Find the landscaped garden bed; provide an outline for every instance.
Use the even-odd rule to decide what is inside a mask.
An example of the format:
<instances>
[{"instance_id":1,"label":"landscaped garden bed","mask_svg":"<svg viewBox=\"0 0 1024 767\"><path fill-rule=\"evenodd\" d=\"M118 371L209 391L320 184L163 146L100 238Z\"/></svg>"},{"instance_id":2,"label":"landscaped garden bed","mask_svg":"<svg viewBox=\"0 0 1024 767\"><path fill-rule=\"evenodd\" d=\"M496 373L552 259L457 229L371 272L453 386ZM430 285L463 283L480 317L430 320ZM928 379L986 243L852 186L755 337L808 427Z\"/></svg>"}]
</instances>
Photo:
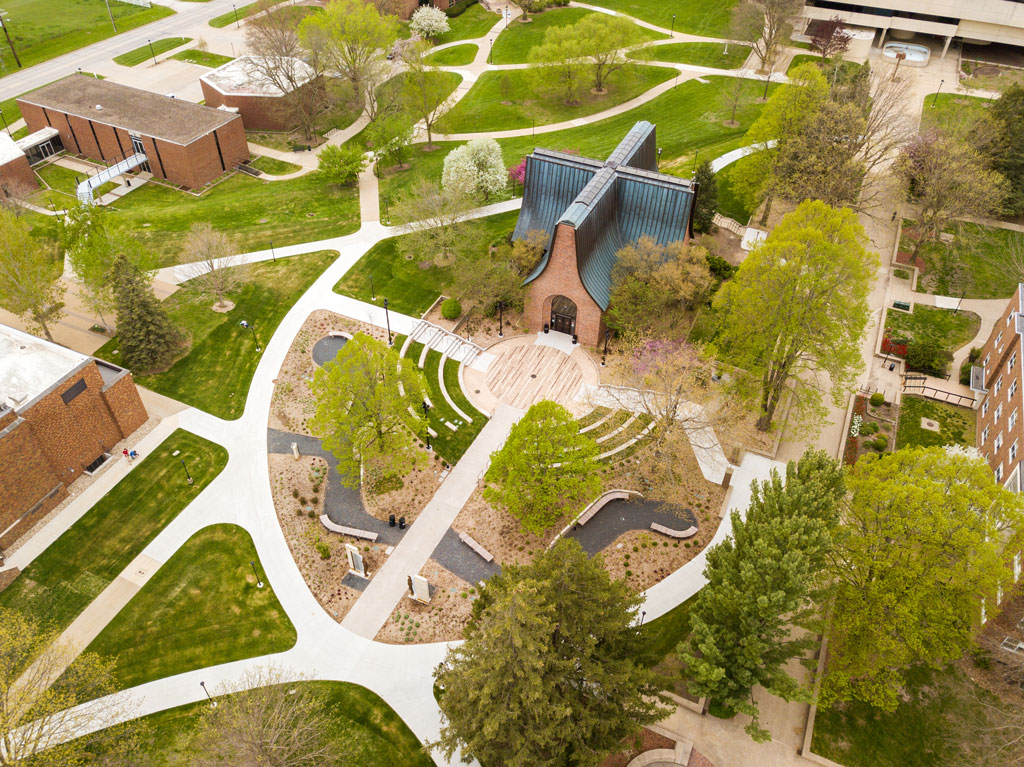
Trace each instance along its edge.
<instances>
[{"instance_id":1,"label":"landscaped garden bed","mask_svg":"<svg viewBox=\"0 0 1024 767\"><path fill-rule=\"evenodd\" d=\"M914 303L910 312L890 308L886 310L881 352L907 359L908 369L936 376L947 375L955 352L976 337L982 320L976 313L964 310L946 309Z\"/></svg>"},{"instance_id":2,"label":"landscaped garden bed","mask_svg":"<svg viewBox=\"0 0 1024 767\"><path fill-rule=\"evenodd\" d=\"M896 436L896 449L907 447L926 447L953 444L964 446L975 446L976 413L973 409L954 405L904 393L901 404L898 430Z\"/></svg>"},{"instance_id":3,"label":"landscaped garden bed","mask_svg":"<svg viewBox=\"0 0 1024 767\"><path fill-rule=\"evenodd\" d=\"M428 580L432 592L431 601L425 605L411 598L408 593L401 599L390 617L375 637L376 641L394 644L435 642L462 638L477 592L476 586L465 582L446 569L435 560L430 558L419 574Z\"/></svg>"},{"instance_id":4,"label":"landscaped garden bed","mask_svg":"<svg viewBox=\"0 0 1024 767\"><path fill-rule=\"evenodd\" d=\"M892 450L899 412L899 408L895 404L885 402L883 394L875 393L869 397L861 394L855 395L854 407L844 452L844 462L848 465L854 464L859 457L868 453L882 453Z\"/></svg>"}]
</instances>

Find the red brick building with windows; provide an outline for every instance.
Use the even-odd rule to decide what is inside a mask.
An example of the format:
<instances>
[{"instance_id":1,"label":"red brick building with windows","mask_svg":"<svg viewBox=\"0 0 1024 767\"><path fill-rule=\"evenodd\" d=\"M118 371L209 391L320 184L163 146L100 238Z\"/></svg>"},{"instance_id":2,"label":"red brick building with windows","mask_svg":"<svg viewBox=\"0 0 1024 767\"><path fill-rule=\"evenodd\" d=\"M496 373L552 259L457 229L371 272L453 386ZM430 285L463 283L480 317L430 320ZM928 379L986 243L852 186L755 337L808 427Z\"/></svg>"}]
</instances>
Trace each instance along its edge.
<instances>
[{"instance_id":1,"label":"red brick building with windows","mask_svg":"<svg viewBox=\"0 0 1024 767\"><path fill-rule=\"evenodd\" d=\"M148 416L130 373L112 364L92 358L0 324L0 549L9 546L66 497L68 486L82 474L96 470L110 457L111 448L146 422Z\"/></svg>"},{"instance_id":2,"label":"red brick building with windows","mask_svg":"<svg viewBox=\"0 0 1024 767\"><path fill-rule=\"evenodd\" d=\"M697 188L691 181L657 172L655 126L642 120L633 127L606 162L598 161L563 152L537 149L527 157L523 201L513 239L527 239L531 232L542 232L548 244L537 267L526 279L525 319L529 330L567 332L586 345L598 346L604 332L603 314L609 307L616 254L623 247L648 235L660 244L688 241L692 233L691 220Z\"/></svg>"},{"instance_id":3,"label":"red brick building with windows","mask_svg":"<svg viewBox=\"0 0 1024 767\"><path fill-rule=\"evenodd\" d=\"M23 150L5 133L0 133L0 196L7 197L17 191L34 188L38 185L28 159Z\"/></svg>"},{"instance_id":4,"label":"red brick building with windows","mask_svg":"<svg viewBox=\"0 0 1024 767\"><path fill-rule=\"evenodd\" d=\"M1021 374L1024 363L1024 283L1017 289L981 351L977 364L972 367L971 387L980 398L976 426L976 445L994 472L997 480L1014 491L1022 492L1021 463L1024 451L1024 379Z\"/></svg>"},{"instance_id":5,"label":"red brick building with windows","mask_svg":"<svg viewBox=\"0 0 1024 767\"><path fill-rule=\"evenodd\" d=\"M31 132L50 127L57 130L65 150L101 162L111 164L138 154L146 156L143 169L156 177L189 189L200 188L250 157L241 118L233 112L216 109L104 80L76 74L42 87L16 100Z\"/></svg>"},{"instance_id":6,"label":"red brick building with windows","mask_svg":"<svg viewBox=\"0 0 1024 767\"><path fill-rule=\"evenodd\" d=\"M310 66L298 59L288 59L289 80L298 86L287 93L260 74L259 60L253 56L242 56L200 77L200 84L206 104L210 107L224 107L240 114L245 130L258 131L285 131L297 127L294 115L285 103L289 99L317 99L314 89L323 89L322 81ZM279 58L276 66L284 68Z\"/></svg>"}]
</instances>

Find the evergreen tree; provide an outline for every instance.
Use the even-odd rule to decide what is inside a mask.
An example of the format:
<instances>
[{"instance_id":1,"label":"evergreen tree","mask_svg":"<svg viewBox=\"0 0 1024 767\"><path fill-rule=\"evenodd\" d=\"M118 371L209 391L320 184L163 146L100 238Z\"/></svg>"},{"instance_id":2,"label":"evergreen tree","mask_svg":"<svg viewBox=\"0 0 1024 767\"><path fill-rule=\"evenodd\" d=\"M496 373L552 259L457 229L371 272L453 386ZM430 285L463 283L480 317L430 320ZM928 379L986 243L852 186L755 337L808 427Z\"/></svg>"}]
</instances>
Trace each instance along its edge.
<instances>
[{"instance_id":1,"label":"evergreen tree","mask_svg":"<svg viewBox=\"0 0 1024 767\"><path fill-rule=\"evenodd\" d=\"M718 191L716 175L712 168L710 161L705 161L698 166L695 176L695 180L698 185L698 190L692 218L693 230L698 233L706 233L711 231L714 215L717 209L718 197Z\"/></svg>"},{"instance_id":2,"label":"evergreen tree","mask_svg":"<svg viewBox=\"0 0 1024 767\"><path fill-rule=\"evenodd\" d=\"M111 273L114 289L118 331L120 342L121 360L127 366L140 373L165 367L182 342L182 334L172 323L156 298L145 275L137 269L127 255L122 253L114 257Z\"/></svg>"},{"instance_id":3,"label":"evergreen tree","mask_svg":"<svg viewBox=\"0 0 1024 767\"><path fill-rule=\"evenodd\" d=\"M753 719L746 729L758 741L766 740L771 736L759 726L758 711L750 694L756 684L788 700L801 697L800 685L783 671L785 664L808 648L808 636L791 637L790 625L802 623L814 613L812 599L832 544L832 532L839 518L839 503L845 493L842 469L823 452L809 451L797 462L788 463L785 484L776 472L759 486L755 485L745 519L732 512L733 535L708 551L705 573L709 583L701 590L691 615L691 634L688 646L681 647L692 692L707 696L725 709L750 715Z\"/></svg>"},{"instance_id":4,"label":"evergreen tree","mask_svg":"<svg viewBox=\"0 0 1024 767\"><path fill-rule=\"evenodd\" d=\"M508 565L501 574L490 578L475 604L464 644L453 648L435 673L444 720L438 744L448 759L461 750L464 759L475 758L484 764L517 767L589 766L598 764L604 756L616 750L623 739L666 714L655 675L634 660L642 651L640 635L632 624L641 600L621 581L612 581L598 558L590 559L572 539L564 539L527 566Z\"/></svg>"},{"instance_id":5,"label":"evergreen tree","mask_svg":"<svg viewBox=\"0 0 1024 767\"><path fill-rule=\"evenodd\" d=\"M1024 88L1020 85L1013 85L1005 91L992 107L992 113L1002 130L1001 141L996 153L995 169L1005 176L1010 186L1010 195L1007 204L1011 211L1018 214L1024 211Z\"/></svg>"}]
</instances>

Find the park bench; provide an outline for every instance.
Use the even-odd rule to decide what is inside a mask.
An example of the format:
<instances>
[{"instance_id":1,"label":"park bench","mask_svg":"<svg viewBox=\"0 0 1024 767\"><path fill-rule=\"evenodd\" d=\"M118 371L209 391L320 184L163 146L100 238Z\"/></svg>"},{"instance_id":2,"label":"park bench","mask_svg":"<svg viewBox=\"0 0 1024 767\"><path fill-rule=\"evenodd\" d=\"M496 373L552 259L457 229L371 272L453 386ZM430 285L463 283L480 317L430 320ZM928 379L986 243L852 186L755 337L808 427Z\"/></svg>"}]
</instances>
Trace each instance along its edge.
<instances>
[{"instance_id":1,"label":"park bench","mask_svg":"<svg viewBox=\"0 0 1024 767\"><path fill-rule=\"evenodd\" d=\"M604 494L589 505L580 515L575 524L581 526L591 519L609 502L613 500L626 500L632 495L638 495L638 493L625 490L613 490Z\"/></svg>"},{"instance_id":2,"label":"park bench","mask_svg":"<svg viewBox=\"0 0 1024 767\"><path fill-rule=\"evenodd\" d=\"M651 530L658 532L670 537L680 539L684 539L692 537L698 532L697 526L691 526L683 530L674 530L657 523L651 523Z\"/></svg>"},{"instance_id":3,"label":"park bench","mask_svg":"<svg viewBox=\"0 0 1024 767\"><path fill-rule=\"evenodd\" d=\"M893 308L903 311L911 311L911 306L910 302L897 300L893 302Z\"/></svg>"},{"instance_id":4,"label":"park bench","mask_svg":"<svg viewBox=\"0 0 1024 767\"><path fill-rule=\"evenodd\" d=\"M459 532L458 535L461 541L464 543L474 551L486 561L491 563L493 560L493 556L482 546L470 536L468 534Z\"/></svg>"},{"instance_id":5,"label":"park bench","mask_svg":"<svg viewBox=\"0 0 1024 767\"><path fill-rule=\"evenodd\" d=\"M378 534L374 532L338 525L332 522L326 514L320 516L320 520L324 527L330 531L340 534L375 542L378 538Z\"/></svg>"}]
</instances>

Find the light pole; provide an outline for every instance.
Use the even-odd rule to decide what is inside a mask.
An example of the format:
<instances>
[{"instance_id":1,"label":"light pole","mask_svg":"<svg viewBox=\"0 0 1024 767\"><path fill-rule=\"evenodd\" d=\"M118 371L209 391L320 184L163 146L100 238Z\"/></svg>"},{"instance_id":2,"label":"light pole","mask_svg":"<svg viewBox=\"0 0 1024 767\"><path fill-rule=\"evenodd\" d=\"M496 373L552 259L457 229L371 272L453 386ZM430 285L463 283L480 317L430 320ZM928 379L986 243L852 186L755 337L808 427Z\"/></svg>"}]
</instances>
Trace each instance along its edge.
<instances>
[{"instance_id":1,"label":"light pole","mask_svg":"<svg viewBox=\"0 0 1024 767\"><path fill-rule=\"evenodd\" d=\"M276 262L276 253L273 244L272 239L270 242L270 248L272 252L272 259L275 264Z\"/></svg>"},{"instance_id":2,"label":"light pole","mask_svg":"<svg viewBox=\"0 0 1024 767\"><path fill-rule=\"evenodd\" d=\"M372 270L369 275L369 279L371 292L371 300L375 302L376 298L375 297L375 293Z\"/></svg>"},{"instance_id":3,"label":"light pole","mask_svg":"<svg viewBox=\"0 0 1024 767\"><path fill-rule=\"evenodd\" d=\"M209 700L211 707L216 707L217 705L216 701L213 700L210 694L205 685L205 682L201 681L200 684L207 696Z\"/></svg>"},{"instance_id":4,"label":"light pole","mask_svg":"<svg viewBox=\"0 0 1024 767\"><path fill-rule=\"evenodd\" d=\"M115 33L118 31L112 15L111 9L110 7L109 0L105 0L108 13L113 29Z\"/></svg>"},{"instance_id":5,"label":"light pole","mask_svg":"<svg viewBox=\"0 0 1024 767\"><path fill-rule=\"evenodd\" d=\"M611 329L606 329L604 336L604 345L601 364L602 367L606 366L606 360Z\"/></svg>"},{"instance_id":6,"label":"light pole","mask_svg":"<svg viewBox=\"0 0 1024 767\"><path fill-rule=\"evenodd\" d=\"M670 33L674 35L674 25L676 18L676 14L672 14L672 20Z\"/></svg>"},{"instance_id":7,"label":"light pole","mask_svg":"<svg viewBox=\"0 0 1024 767\"><path fill-rule=\"evenodd\" d=\"M906 53L901 51L896 53L895 58L896 58L896 62L891 79L891 82L895 80L900 64L906 57Z\"/></svg>"},{"instance_id":8,"label":"light pole","mask_svg":"<svg viewBox=\"0 0 1024 767\"><path fill-rule=\"evenodd\" d=\"M488 55L488 64L492 64L492 60L493 46L494 38L490 38L490 45Z\"/></svg>"},{"instance_id":9,"label":"light pole","mask_svg":"<svg viewBox=\"0 0 1024 767\"><path fill-rule=\"evenodd\" d=\"M260 577L256 568L254 560L253 559L250 563L252 567L254 574L257 579L257 588L263 588L263 582Z\"/></svg>"},{"instance_id":10,"label":"light pole","mask_svg":"<svg viewBox=\"0 0 1024 767\"><path fill-rule=\"evenodd\" d=\"M3 115L2 110L0 110L0 118L3 122L4 127L8 133L11 138L13 138L9 127L7 123L6 124L6 119Z\"/></svg>"},{"instance_id":11,"label":"light pole","mask_svg":"<svg viewBox=\"0 0 1024 767\"><path fill-rule=\"evenodd\" d=\"M641 627L642 627L646 615L646 611L642 611L641 616L640 628Z\"/></svg>"},{"instance_id":12,"label":"light pole","mask_svg":"<svg viewBox=\"0 0 1024 767\"><path fill-rule=\"evenodd\" d=\"M942 86L944 83L944 79L940 81L940 85L933 97L933 100L930 106L934 108L936 104L937 96L938 96Z\"/></svg>"},{"instance_id":13,"label":"light pole","mask_svg":"<svg viewBox=\"0 0 1024 767\"><path fill-rule=\"evenodd\" d=\"M181 465L182 465L187 479L187 483L190 485L194 484L194 481L188 470L184 460L184 458L180 458Z\"/></svg>"},{"instance_id":14,"label":"light pole","mask_svg":"<svg viewBox=\"0 0 1024 767\"><path fill-rule=\"evenodd\" d=\"M3 30L12 54L19 69L23 67L18 56L7 27L4 21L4 16L8 15L7 12L0 10L0 26Z\"/></svg>"},{"instance_id":15,"label":"light pole","mask_svg":"<svg viewBox=\"0 0 1024 767\"><path fill-rule=\"evenodd\" d=\"M699 150L698 148L695 152L694 162L693 169L693 175L695 175L697 167L698 160L699 154Z\"/></svg>"},{"instance_id":16,"label":"light pole","mask_svg":"<svg viewBox=\"0 0 1024 767\"><path fill-rule=\"evenodd\" d=\"M385 297L383 304L385 312L388 337L388 347L392 346L392 337L390 327L388 306L390 301Z\"/></svg>"},{"instance_id":17,"label":"light pole","mask_svg":"<svg viewBox=\"0 0 1024 767\"><path fill-rule=\"evenodd\" d=\"M657 165L660 170L660 159L662 152L662 147L658 147L657 154Z\"/></svg>"},{"instance_id":18,"label":"light pole","mask_svg":"<svg viewBox=\"0 0 1024 767\"><path fill-rule=\"evenodd\" d=\"M423 400L421 404L422 409L424 413L425 417L427 417L429 413L430 407L430 405L425 401L427 400Z\"/></svg>"},{"instance_id":19,"label":"light pole","mask_svg":"<svg viewBox=\"0 0 1024 767\"><path fill-rule=\"evenodd\" d=\"M499 337L503 337L503 307L504 305L502 301L497 301L497 307L499 311Z\"/></svg>"},{"instance_id":20,"label":"light pole","mask_svg":"<svg viewBox=\"0 0 1024 767\"><path fill-rule=\"evenodd\" d=\"M152 45L152 41L151 40L147 40L148 43L151 51L151 56L153 60L155 66L157 62L155 57L155 53Z\"/></svg>"},{"instance_id":21,"label":"light pole","mask_svg":"<svg viewBox=\"0 0 1024 767\"><path fill-rule=\"evenodd\" d=\"M232 4L233 11L236 24L236 28L240 28L236 4Z\"/></svg>"},{"instance_id":22,"label":"light pole","mask_svg":"<svg viewBox=\"0 0 1024 767\"><path fill-rule=\"evenodd\" d=\"M244 328L250 329L256 346L256 352L258 353L262 351L262 350L255 332L254 326L245 320L241 320L238 324Z\"/></svg>"}]
</instances>

